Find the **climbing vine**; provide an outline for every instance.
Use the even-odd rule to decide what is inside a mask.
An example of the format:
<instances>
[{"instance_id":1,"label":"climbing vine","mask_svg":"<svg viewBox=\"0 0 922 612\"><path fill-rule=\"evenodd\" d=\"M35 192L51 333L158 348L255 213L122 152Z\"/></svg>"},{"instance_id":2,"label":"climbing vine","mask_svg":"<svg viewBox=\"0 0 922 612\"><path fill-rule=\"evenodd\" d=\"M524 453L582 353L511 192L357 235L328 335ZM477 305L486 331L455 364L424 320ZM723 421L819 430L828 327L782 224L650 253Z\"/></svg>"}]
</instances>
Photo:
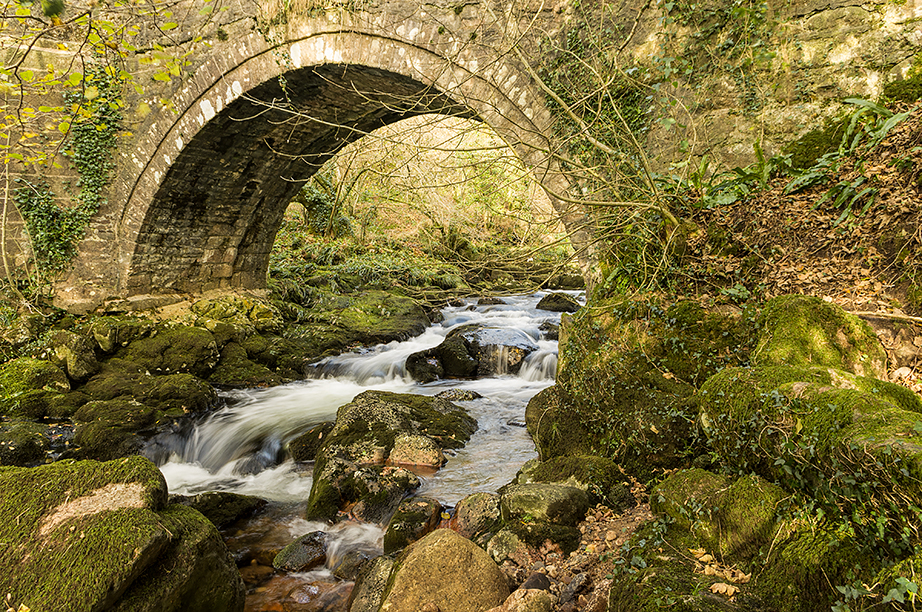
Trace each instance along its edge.
<instances>
[{"instance_id":1,"label":"climbing vine","mask_svg":"<svg viewBox=\"0 0 922 612\"><path fill-rule=\"evenodd\" d=\"M71 91L65 95L65 101L76 120L70 125L63 152L78 172L79 183L74 206L61 206L45 180L16 179L19 185L13 192L13 200L24 219L40 275L46 281L67 267L75 252L77 242L82 238L90 219L99 209L104 200L104 191L113 168L112 155L116 145L122 117L121 81L112 67L94 66L84 76L85 88L81 91Z\"/></svg>"}]
</instances>

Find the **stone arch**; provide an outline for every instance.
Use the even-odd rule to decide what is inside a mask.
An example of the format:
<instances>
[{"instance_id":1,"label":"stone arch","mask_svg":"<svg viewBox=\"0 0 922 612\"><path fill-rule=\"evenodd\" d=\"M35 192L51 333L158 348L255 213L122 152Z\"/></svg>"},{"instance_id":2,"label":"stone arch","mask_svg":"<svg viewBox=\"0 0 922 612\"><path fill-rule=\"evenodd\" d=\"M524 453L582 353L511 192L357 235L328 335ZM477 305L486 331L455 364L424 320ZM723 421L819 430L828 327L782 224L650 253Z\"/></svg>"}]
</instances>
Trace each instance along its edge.
<instances>
[{"instance_id":1,"label":"stone arch","mask_svg":"<svg viewBox=\"0 0 922 612\"><path fill-rule=\"evenodd\" d=\"M80 249L73 274L58 287L61 304L88 303L95 306L108 299L145 295L194 294L213 289L264 290L269 253L284 210L301 185L284 179L305 179L343 145L382 125L418 114L435 112L481 119L495 130L552 193L567 186L550 159L551 144L546 134L551 121L540 92L531 87L527 76L507 61L462 48L458 50L426 48L436 33L435 25L404 23L389 37L378 31L339 30L314 32L308 22L283 45L271 46L256 34L233 44L229 52L213 55L173 98L178 112L151 119L129 151L124 151L113 199L121 204L102 211ZM555 202L571 232L583 216L564 211L560 202ZM309 117L286 112L289 101L306 108Z\"/></svg>"}]
</instances>

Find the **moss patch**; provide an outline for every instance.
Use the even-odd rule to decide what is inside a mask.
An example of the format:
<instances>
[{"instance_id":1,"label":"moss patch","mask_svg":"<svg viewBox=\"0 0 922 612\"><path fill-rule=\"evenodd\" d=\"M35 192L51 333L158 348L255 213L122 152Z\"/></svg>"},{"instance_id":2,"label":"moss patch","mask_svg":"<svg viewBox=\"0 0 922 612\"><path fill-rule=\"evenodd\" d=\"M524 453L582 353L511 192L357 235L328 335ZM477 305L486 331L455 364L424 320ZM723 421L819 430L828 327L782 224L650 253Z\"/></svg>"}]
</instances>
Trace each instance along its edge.
<instances>
[{"instance_id":1,"label":"moss patch","mask_svg":"<svg viewBox=\"0 0 922 612\"><path fill-rule=\"evenodd\" d=\"M583 455L556 457L545 462L541 462L522 472L519 478L519 483L534 482L556 482L579 487L588 493L591 505L602 503L618 513L636 503L617 464L611 460L603 457Z\"/></svg>"},{"instance_id":2,"label":"moss patch","mask_svg":"<svg viewBox=\"0 0 922 612\"><path fill-rule=\"evenodd\" d=\"M47 398L49 394L65 392L70 390L70 384L65 373L48 361L24 357L11 360L0 366L0 414L33 418L42 418L47 410Z\"/></svg>"}]
</instances>

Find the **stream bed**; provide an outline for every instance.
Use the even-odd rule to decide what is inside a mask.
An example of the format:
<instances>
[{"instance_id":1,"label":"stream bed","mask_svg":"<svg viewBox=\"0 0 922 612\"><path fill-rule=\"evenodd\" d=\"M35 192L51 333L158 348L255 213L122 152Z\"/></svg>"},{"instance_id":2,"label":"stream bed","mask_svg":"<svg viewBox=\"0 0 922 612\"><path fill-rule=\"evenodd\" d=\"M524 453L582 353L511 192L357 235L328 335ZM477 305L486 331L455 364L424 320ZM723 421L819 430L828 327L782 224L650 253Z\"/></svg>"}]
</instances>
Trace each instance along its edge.
<instances>
[{"instance_id":1,"label":"stream bed","mask_svg":"<svg viewBox=\"0 0 922 612\"><path fill-rule=\"evenodd\" d=\"M268 389L239 390L222 393L227 405L194 428L190 436L178 442L170 459L160 466L172 494L193 495L207 491L225 491L261 497L270 503L257 517L237 525L233 532L224 534L231 552L252 565L241 570L249 588L247 610L299 610L298 601L312 602L313 610L340 610L351 587L336 580L330 570L346 552L358 550L369 557L381 553L383 531L380 526L345 522L332 526L302 519L311 486L310 466L285 459L285 444L316 424L335 420L336 410L362 391L375 390L432 395L451 388L473 391L483 397L459 402L478 422L478 430L464 448L448 452L448 463L435 473L419 474L422 484L415 494L435 498L447 508L473 492L494 491L511 480L522 465L537 454L524 426L525 405L537 392L552 384L557 364L557 342L545 333L559 324L560 314L535 308L543 293L503 298L503 304L478 305L476 298L442 310L443 320L434 324L418 337L325 359L309 367L308 379ZM512 328L528 334L539 348L527 357L519 373L468 380L443 380L419 385L406 372L404 364L410 354L439 345L450 330L467 323ZM319 530L328 532L329 552L325 568L298 574L272 575L270 554L307 533ZM293 605L277 605L286 599Z\"/></svg>"}]
</instances>

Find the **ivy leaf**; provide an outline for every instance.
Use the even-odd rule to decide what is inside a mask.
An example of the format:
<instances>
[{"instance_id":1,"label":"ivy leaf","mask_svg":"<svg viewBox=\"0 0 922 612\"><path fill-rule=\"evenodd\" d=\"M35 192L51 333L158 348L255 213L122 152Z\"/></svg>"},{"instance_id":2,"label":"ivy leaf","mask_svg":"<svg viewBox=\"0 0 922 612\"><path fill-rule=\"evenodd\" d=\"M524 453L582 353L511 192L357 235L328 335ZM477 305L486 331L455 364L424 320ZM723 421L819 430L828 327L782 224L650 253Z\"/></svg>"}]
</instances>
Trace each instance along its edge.
<instances>
[{"instance_id":1,"label":"ivy leaf","mask_svg":"<svg viewBox=\"0 0 922 612\"><path fill-rule=\"evenodd\" d=\"M29 82L33 80L34 76L34 72L31 70L24 70L19 73L19 77L24 81Z\"/></svg>"},{"instance_id":2,"label":"ivy leaf","mask_svg":"<svg viewBox=\"0 0 922 612\"><path fill-rule=\"evenodd\" d=\"M174 29L178 27L178 24L175 22L168 22L163 24L160 28L162 31L166 31Z\"/></svg>"},{"instance_id":3,"label":"ivy leaf","mask_svg":"<svg viewBox=\"0 0 922 612\"><path fill-rule=\"evenodd\" d=\"M159 81L163 81L167 82L171 79L169 72L163 71L165 72L158 72L153 75L153 79Z\"/></svg>"}]
</instances>

